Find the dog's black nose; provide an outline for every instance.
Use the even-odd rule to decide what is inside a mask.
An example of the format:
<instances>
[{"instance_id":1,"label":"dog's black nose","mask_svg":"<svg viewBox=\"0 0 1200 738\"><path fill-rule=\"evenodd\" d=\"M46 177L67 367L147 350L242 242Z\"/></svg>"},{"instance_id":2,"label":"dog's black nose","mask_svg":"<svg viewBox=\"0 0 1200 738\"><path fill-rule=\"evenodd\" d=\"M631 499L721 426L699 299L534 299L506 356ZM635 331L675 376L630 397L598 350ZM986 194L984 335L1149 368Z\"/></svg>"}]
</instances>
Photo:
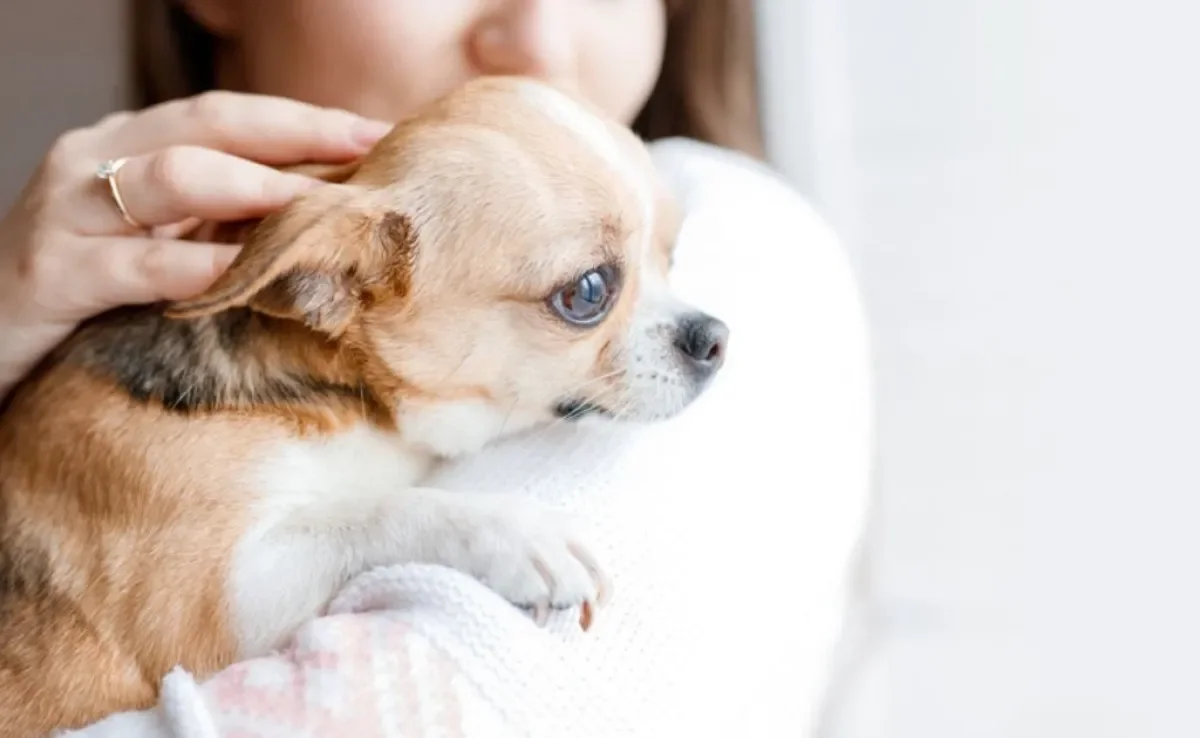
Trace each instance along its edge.
<instances>
[{"instance_id":1,"label":"dog's black nose","mask_svg":"<svg viewBox=\"0 0 1200 738\"><path fill-rule=\"evenodd\" d=\"M682 318L678 324L675 344L686 364L699 379L706 379L720 369L724 362L730 330L723 322L704 314L694 314Z\"/></svg>"}]
</instances>

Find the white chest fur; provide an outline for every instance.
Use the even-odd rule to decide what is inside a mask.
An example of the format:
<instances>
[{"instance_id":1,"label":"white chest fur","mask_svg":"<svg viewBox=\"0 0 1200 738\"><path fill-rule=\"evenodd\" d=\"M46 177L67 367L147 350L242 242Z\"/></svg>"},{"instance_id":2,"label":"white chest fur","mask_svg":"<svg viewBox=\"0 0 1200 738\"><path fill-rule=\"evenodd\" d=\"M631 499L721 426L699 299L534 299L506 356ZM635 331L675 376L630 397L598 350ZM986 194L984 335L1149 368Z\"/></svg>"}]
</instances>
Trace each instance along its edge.
<instances>
[{"instance_id":1,"label":"white chest fur","mask_svg":"<svg viewBox=\"0 0 1200 738\"><path fill-rule=\"evenodd\" d=\"M276 446L260 468L259 486L270 507L301 505L314 499L360 495L373 496L389 490L402 489L417 482L430 469L431 461L427 455L415 451L396 434L372 428L364 424L339 434L317 438L291 440Z\"/></svg>"},{"instance_id":2,"label":"white chest fur","mask_svg":"<svg viewBox=\"0 0 1200 738\"><path fill-rule=\"evenodd\" d=\"M405 434L415 447L445 458L453 458L477 452L493 440L525 430L534 425L539 419L523 413L505 411L492 404L477 400L464 400L459 402L441 403L425 408L403 409L399 414L399 422Z\"/></svg>"},{"instance_id":3,"label":"white chest fur","mask_svg":"<svg viewBox=\"0 0 1200 738\"><path fill-rule=\"evenodd\" d=\"M433 458L415 450L397 434L362 425L332 436L284 440L269 448L252 477L257 500L252 510L253 522L243 535L234 554L228 585L242 658L258 656L278 647L286 636L321 609L335 588L360 566L349 543L377 514L382 501L402 494L429 472Z\"/></svg>"},{"instance_id":4,"label":"white chest fur","mask_svg":"<svg viewBox=\"0 0 1200 738\"><path fill-rule=\"evenodd\" d=\"M376 429L364 424L331 436L285 441L274 447L258 468L256 490L263 496L265 523L270 524L299 507L318 501L327 502L334 499L374 498L418 484L438 457L452 458L477 452L494 439L530 428L539 419L519 413L506 412L482 401L465 400L460 402L442 403L425 408L406 408L397 415L402 434Z\"/></svg>"},{"instance_id":5,"label":"white chest fur","mask_svg":"<svg viewBox=\"0 0 1200 738\"><path fill-rule=\"evenodd\" d=\"M406 408L398 417L404 435L362 425L329 437L286 440L271 448L253 475L258 501L253 512L254 522L244 534L235 553L230 587L242 657L253 657L279 646L281 639L320 610L345 579L369 564L379 551L388 551L386 524L388 511L405 504L406 491L422 482L437 457L452 457L477 451L496 438L530 427L537 419L503 411L482 402L467 401L422 408ZM413 506L413 517L419 521L422 511Z\"/></svg>"}]
</instances>

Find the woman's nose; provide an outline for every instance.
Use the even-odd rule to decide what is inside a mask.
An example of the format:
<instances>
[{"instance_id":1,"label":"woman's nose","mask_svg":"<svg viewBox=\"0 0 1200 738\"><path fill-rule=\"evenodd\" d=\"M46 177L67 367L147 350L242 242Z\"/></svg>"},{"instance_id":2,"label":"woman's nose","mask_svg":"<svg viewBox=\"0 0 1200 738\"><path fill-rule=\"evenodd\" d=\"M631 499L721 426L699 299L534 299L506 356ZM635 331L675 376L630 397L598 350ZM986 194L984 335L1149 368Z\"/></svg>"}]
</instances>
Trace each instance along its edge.
<instances>
[{"instance_id":1,"label":"woman's nose","mask_svg":"<svg viewBox=\"0 0 1200 738\"><path fill-rule=\"evenodd\" d=\"M510 74L536 77L552 81L559 80L568 74L571 63L571 31L563 0L500 0L489 13L479 20L472 34L471 43L475 63L482 74Z\"/></svg>"}]
</instances>

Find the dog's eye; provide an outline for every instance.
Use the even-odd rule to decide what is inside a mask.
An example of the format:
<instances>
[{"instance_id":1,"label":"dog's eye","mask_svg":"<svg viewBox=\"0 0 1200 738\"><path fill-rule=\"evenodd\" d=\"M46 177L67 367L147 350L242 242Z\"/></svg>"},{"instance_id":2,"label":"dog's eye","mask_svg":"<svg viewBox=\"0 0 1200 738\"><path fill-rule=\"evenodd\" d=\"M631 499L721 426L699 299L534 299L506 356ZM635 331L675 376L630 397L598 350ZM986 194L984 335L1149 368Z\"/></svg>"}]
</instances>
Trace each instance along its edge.
<instances>
[{"instance_id":1,"label":"dog's eye","mask_svg":"<svg viewBox=\"0 0 1200 738\"><path fill-rule=\"evenodd\" d=\"M584 273L575 282L560 290L550 297L550 305L563 319L570 323L581 326L588 326L598 323L606 316L614 301L618 286L618 276L616 270L609 266L603 266Z\"/></svg>"}]
</instances>

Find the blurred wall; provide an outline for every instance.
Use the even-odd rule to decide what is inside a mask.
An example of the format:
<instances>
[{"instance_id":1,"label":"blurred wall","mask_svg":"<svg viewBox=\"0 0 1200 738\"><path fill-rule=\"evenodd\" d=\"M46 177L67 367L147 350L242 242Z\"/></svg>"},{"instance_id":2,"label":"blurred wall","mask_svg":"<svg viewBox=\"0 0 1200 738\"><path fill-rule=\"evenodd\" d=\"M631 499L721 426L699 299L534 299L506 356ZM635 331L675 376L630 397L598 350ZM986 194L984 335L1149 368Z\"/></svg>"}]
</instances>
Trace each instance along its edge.
<instances>
[{"instance_id":1,"label":"blurred wall","mask_svg":"<svg viewBox=\"0 0 1200 738\"><path fill-rule=\"evenodd\" d=\"M6 210L55 136L71 127L88 124L121 104L126 91L123 70L125 0L5 0L0 3L0 209Z\"/></svg>"},{"instance_id":2,"label":"blurred wall","mask_svg":"<svg viewBox=\"0 0 1200 738\"><path fill-rule=\"evenodd\" d=\"M841 738L1118 738L1200 736L1194 693L1200 650L1200 594L1194 584L1200 553L1200 288L1200 81L1200 4L1176 0L762 0L769 121L778 162L834 222L855 258L872 325L878 396L878 534L871 548L867 619L873 631L833 733Z\"/></svg>"}]
</instances>

